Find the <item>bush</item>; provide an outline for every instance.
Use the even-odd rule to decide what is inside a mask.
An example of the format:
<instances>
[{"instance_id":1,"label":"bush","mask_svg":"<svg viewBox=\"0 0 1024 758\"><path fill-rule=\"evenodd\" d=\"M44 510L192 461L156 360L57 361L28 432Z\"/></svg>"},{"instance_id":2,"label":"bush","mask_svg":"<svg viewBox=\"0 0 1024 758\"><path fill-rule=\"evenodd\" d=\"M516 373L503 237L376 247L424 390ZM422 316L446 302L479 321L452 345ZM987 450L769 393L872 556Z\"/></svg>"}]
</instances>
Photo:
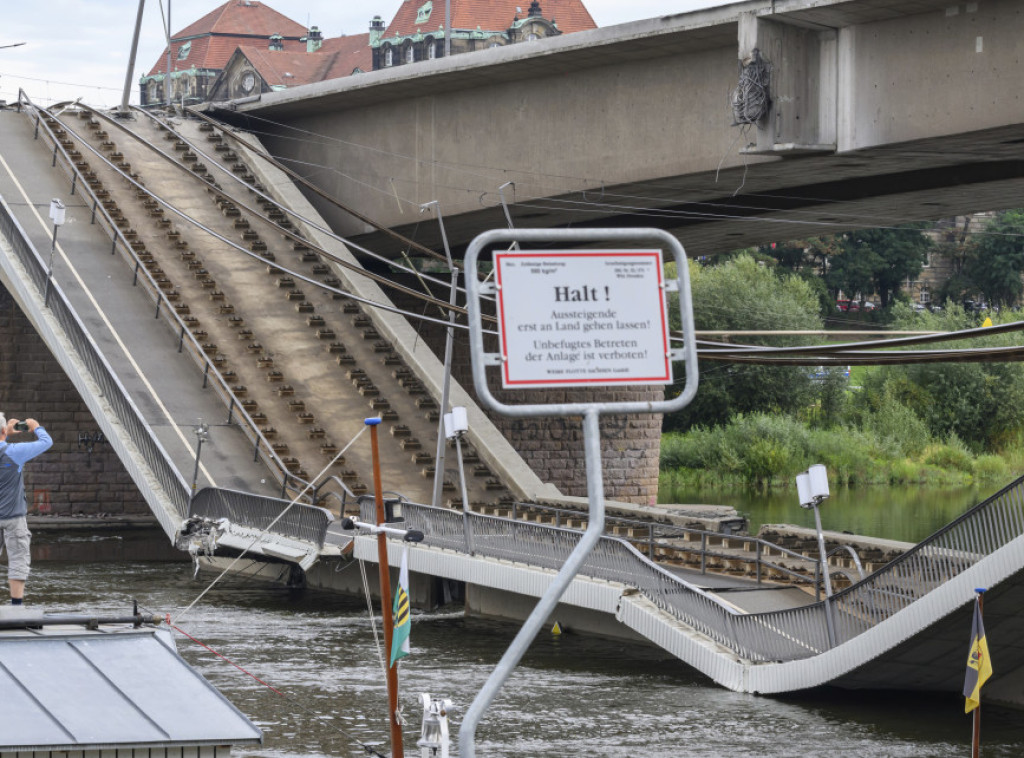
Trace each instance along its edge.
<instances>
[{"instance_id":1,"label":"bush","mask_svg":"<svg viewBox=\"0 0 1024 758\"><path fill-rule=\"evenodd\" d=\"M1004 481L1010 478L1009 467L1008 463L1001 457L993 455L984 455L978 457L974 463L974 475L976 479L983 480L989 480Z\"/></svg>"},{"instance_id":2,"label":"bush","mask_svg":"<svg viewBox=\"0 0 1024 758\"><path fill-rule=\"evenodd\" d=\"M974 474L974 459L955 436L951 436L949 441L945 444L934 444L925 449L924 463L940 468L957 470L969 474Z\"/></svg>"}]
</instances>

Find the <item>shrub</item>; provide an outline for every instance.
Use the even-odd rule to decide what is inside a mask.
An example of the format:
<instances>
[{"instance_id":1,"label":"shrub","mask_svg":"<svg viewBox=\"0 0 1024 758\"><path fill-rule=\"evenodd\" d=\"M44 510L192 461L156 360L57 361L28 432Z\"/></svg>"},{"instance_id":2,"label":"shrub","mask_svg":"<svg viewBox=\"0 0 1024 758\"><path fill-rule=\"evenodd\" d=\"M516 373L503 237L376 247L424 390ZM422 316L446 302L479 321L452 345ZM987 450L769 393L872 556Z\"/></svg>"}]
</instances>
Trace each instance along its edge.
<instances>
[{"instance_id":1,"label":"shrub","mask_svg":"<svg viewBox=\"0 0 1024 758\"><path fill-rule=\"evenodd\" d=\"M974 460L970 453L964 449L963 444L952 434L947 444L934 444L927 447L924 457L924 463L944 469L951 469L970 474L974 473Z\"/></svg>"},{"instance_id":2,"label":"shrub","mask_svg":"<svg viewBox=\"0 0 1024 758\"><path fill-rule=\"evenodd\" d=\"M974 475L976 479L983 480L1007 480L1009 477L1009 466L1003 458L993 455L984 455L979 457L975 460L974 467Z\"/></svg>"}]
</instances>

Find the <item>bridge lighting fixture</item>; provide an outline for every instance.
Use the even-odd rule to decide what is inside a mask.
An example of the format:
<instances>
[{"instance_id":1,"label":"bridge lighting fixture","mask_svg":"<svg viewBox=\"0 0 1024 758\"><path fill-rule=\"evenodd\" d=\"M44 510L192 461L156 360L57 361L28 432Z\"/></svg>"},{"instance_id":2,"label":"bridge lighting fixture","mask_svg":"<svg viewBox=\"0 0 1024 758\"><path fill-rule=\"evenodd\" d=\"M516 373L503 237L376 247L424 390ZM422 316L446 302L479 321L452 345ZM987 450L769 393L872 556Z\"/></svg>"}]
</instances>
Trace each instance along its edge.
<instances>
[{"instance_id":1,"label":"bridge lighting fixture","mask_svg":"<svg viewBox=\"0 0 1024 758\"><path fill-rule=\"evenodd\" d=\"M830 646L834 646L836 641L830 598L832 594L831 584L819 509L820 504L829 497L829 491L826 467L821 464L814 464L806 471L796 477L798 496L801 507L814 510L814 512L822 575L824 580L825 592L825 613Z\"/></svg>"},{"instance_id":2,"label":"bridge lighting fixture","mask_svg":"<svg viewBox=\"0 0 1024 758\"><path fill-rule=\"evenodd\" d=\"M445 437L450 440L458 438L463 434L468 431L468 422L467 411L465 407L453 407L452 412L444 415L444 423Z\"/></svg>"},{"instance_id":3,"label":"bridge lighting fixture","mask_svg":"<svg viewBox=\"0 0 1024 758\"><path fill-rule=\"evenodd\" d=\"M51 200L49 210L49 217L53 224L53 229L51 247L46 281L44 289L44 296L43 300L44 306L47 304L49 291L52 278L53 264L58 228L65 223L66 208L64 204L60 199L55 198Z\"/></svg>"}]
</instances>

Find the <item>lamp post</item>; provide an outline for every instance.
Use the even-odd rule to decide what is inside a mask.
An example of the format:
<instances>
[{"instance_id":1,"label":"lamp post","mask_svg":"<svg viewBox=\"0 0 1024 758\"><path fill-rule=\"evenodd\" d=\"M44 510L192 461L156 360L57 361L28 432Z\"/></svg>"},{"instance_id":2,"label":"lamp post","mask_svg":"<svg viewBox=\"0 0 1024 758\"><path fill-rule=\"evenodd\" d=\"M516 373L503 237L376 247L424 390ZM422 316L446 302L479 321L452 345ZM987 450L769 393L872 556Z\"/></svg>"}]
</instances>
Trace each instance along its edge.
<instances>
[{"instance_id":1,"label":"lamp post","mask_svg":"<svg viewBox=\"0 0 1024 758\"><path fill-rule=\"evenodd\" d=\"M50 254L46 281L44 289L44 307L48 302L48 295L52 278L53 264L58 228L65 223L66 212L66 208L64 204L60 199L55 198L50 201L49 217L53 223L53 230Z\"/></svg>"},{"instance_id":2,"label":"lamp post","mask_svg":"<svg viewBox=\"0 0 1024 758\"><path fill-rule=\"evenodd\" d=\"M814 464L806 471L796 477L798 496L801 507L813 509L822 571L824 577L826 621L830 647L834 647L836 643L833 616L832 618L831 598L832 592L819 509L820 503L829 497L829 491L826 467L821 464Z\"/></svg>"},{"instance_id":3,"label":"lamp post","mask_svg":"<svg viewBox=\"0 0 1024 758\"><path fill-rule=\"evenodd\" d=\"M472 555L473 547L468 522L469 506L461 447L461 439L468 430L468 420L466 408L460 406L452 407L452 412L443 415L443 421L445 437L450 440L454 439L456 447L461 494L463 509L464 531L467 551Z\"/></svg>"},{"instance_id":4,"label":"lamp post","mask_svg":"<svg viewBox=\"0 0 1024 758\"><path fill-rule=\"evenodd\" d=\"M190 491L193 497L195 495L197 484L199 470L201 450L203 444L209 437L209 428L207 424L203 423L201 418L200 418L195 429L195 433L197 438L197 443L194 469Z\"/></svg>"}]
</instances>

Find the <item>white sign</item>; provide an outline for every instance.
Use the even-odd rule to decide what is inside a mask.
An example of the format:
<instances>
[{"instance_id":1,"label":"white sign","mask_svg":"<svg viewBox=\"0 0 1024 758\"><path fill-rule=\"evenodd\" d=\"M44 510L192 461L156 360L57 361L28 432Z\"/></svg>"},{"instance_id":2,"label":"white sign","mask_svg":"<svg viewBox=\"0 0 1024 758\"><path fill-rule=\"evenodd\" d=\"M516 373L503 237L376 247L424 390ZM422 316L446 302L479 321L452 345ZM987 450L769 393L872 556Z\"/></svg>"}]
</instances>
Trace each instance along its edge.
<instances>
[{"instance_id":1,"label":"white sign","mask_svg":"<svg viewBox=\"0 0 1024 758\"><path fill-rule=\"evenodd\" d=\"M629 251L514 251L495 253L497 304L502 362L502 378L504 388L550 387L572 385L663 384L673 381L661 250L633 250Z\"/></svg>"}]
</instances>

